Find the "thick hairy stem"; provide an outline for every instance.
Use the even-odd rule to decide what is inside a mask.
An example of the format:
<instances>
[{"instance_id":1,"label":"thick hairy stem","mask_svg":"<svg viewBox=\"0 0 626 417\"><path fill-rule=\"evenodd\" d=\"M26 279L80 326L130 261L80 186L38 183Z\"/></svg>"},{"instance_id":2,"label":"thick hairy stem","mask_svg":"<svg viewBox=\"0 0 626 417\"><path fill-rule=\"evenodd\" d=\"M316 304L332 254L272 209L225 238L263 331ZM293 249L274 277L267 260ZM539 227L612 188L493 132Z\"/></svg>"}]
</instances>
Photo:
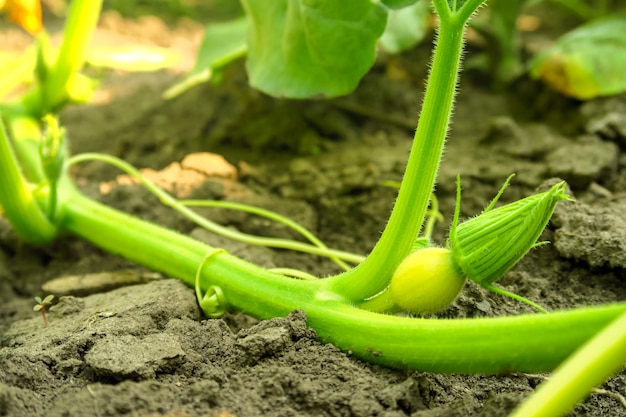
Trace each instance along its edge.
<instances>
[{"instance_id":1,"label":"thick hairy stem","mask_svg":"<svg viewBox=\"0 0 626 417\"><path fill-rule=\"evenodd\" d=\"M201 268L200 285L204 292L211 286L219 287L230 307L262 319L286 315L293 310L300 309L306 313L309 325L317 331L320 338L369 361L390 366L428 371L465 373L476 372L524 371L533 372L551 370L596 332L626 310L626 303L546 314L484 319L458 320L433 320L397 317L369 312L355 307L335 293L326 290L322 280L305 281L284 277L225 253L217 253ZM202 265L205 255L215 249L188 237L127 215L102 205L81 195L67 183L61 185L59 220L61 227L92 242L107 251L118 254L134 262L182 280L191 287L195 285L197 269Z\"/></svg>"},{"instance_id":2,"label":"thick hairy stem","mask_svg":"<svg viewBox=\"0 0 626 417\"><path fill-rule=\"evenodd\" d=\"M398 197L387 225L380 239L367 259L354 269L329 280L327 285L357 302L381 292L388 284L391 276L398 265L409 253L423 223L429 200L434 186L452 111L461 58L465 22L442 16L422 110L404 177L401 184Z\"/></svg>"},{"instance_id":3,"label":"thick hairy stem","mask_svg":"<svg viewBox=\"0 0 626 417\"><path fill-rule=\"evenodd\" d=\"M49 220L39 206L33 196L31 188L21 172L19 163L8 137L1 119L0 120L0 177L2 181L0 188L0 206L18 234L28 241L34 244L46 244L55 238L57 229Z\"/></svg>"}]
</instances>

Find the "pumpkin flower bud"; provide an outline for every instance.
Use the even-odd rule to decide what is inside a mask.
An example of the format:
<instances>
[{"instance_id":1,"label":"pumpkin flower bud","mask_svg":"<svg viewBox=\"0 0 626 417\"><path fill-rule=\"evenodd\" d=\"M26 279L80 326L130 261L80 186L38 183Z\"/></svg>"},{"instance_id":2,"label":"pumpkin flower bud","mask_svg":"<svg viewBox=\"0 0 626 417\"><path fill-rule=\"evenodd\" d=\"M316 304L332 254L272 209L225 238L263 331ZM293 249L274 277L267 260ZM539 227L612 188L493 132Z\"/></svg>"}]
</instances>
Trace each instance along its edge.
<instances>
[{"instance_id":1,"label":"pumpkin flower bud","mask_svg":"<svg viewBox=\"0 0 626 417\"><path fill-rule=\"evenodd\" d=\"M62 173L66 155L66 134L65 130L59 126L58 119L49 114L43 117L43 121L45 128L40 144L39 150L42 166L47 179L52 183L56 183L59 179Z\"/></svg>"},{"instance_id":2,"label":"pumpkin flower bud","mask_svg":"<svg viewBox=\"0 0 626 417\"><path fill-rule=\"evenodd\" d=\"M460 185L457 191L457 205L449 239L449 246L455 266L462 274L484 287L492 287L492 283L498 280L511 268L533 247L550 219L558 201L569 199L564 181L552 186L549 191L533 195L498 208L492 209L502 190L486 210L480 215L458 225L458 217L460 202Z\"/></svg>"}]
</instances>

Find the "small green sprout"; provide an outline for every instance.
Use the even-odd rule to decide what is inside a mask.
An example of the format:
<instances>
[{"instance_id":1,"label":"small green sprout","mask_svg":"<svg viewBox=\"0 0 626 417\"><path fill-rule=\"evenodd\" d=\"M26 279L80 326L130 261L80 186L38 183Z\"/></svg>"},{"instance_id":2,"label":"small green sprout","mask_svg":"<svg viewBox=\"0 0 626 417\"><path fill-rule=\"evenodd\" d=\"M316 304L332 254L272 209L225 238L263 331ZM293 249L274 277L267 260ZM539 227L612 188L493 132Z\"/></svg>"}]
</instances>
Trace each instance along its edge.
<instances>
[{"instance_id":1,"label":"small green sprout","mask_svg":"<svg viewBox=\"0 0 626 417\"><path fill-rule=\"evenodd\" d=\"M48 326L48 322L45 311L46 306L51 305L54 298L54 295L47 295L43 300L38 296L34 298L37 303L33 308L34 311L41 311L42 317L44 322L44 326Z\"/></svg>"}]
</instances>

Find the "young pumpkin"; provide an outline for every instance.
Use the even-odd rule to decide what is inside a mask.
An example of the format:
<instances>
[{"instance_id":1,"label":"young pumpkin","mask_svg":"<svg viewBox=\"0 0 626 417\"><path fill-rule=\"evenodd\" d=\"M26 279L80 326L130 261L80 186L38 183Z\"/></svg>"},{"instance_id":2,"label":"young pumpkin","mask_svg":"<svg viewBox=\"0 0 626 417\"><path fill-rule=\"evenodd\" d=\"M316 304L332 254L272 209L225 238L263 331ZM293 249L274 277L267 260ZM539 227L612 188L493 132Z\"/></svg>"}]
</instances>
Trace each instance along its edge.
<instances>
[{"instance_id":1,"label":"young pumpkin","mask_svg":"<svg viewBox=\"0 0 626 417\"><path fill-rule=\"evenodd\" d=\"M448 307L459 295L466 281L466 277L461 274L455 267L449 249L434 247L429 247L412 253L402 261L394 273L389 288L392 298L398 307L403 310L419 314L429 314L438 312Z\"/></svg>"}]
</instances>

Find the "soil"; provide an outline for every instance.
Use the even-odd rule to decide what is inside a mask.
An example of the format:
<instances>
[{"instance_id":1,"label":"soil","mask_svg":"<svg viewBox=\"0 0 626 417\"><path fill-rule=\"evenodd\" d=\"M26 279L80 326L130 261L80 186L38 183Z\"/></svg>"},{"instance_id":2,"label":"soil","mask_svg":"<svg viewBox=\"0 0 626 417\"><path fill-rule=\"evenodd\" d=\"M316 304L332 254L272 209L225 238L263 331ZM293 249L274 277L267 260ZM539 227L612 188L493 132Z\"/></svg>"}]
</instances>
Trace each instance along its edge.
<instances>
[{"instance_id":1,"label":"soil","mask_svg":"<svg viewBox=\"0 0 626 417\"><path fill-rule=\"evenodd\" d=\"M548 376L516 373L497 375L449 375L388 369L360 361L332 345L318 343L302 312L262 322L236 312L211 321L203 318L192 289L175 280L163 278L69 235L42 249L18 240L7 221L0 217L0 416L221 416L345 416L366 417L505 416ZM430 51L428 44L397 57L381 56L353 95L329 101L295 101L271 99L247 87L242 62L229 67L221 84L198 87L173 100L165 102L160 96L177 78L168 70L144 75L106 71L100 91L108 101L68 107L60 116L70 135L72 152L103 152L116 155L141 168L160 170L192 153L211 152L225 156L237 175L208 174L191 192L193 197L240 201L277 211L308 227L329 246L364 254L373 247L390 211L396 191L380 182L400 179L408 155ZM577 201L561 203L541 239L552 243L533 250L498 283L505 288L533 300L552 310L626 300L626 124L626 95L579 103L559 97L533 81L521 80L507 91L493 92L481 74L467 71L464 75L436 192L446 223L436 225L434 240L443 244L455 201L455 177L460 173L463 185L461 214L464 219L480 213L511 173L517 174L501 199L503 204L528 195L560 178L567 180ZM105 187L120 173L99 163L86 163L74 171L75 180L88 195L127 212L196 237L261 265L298 268L321 277L338 271L330 261L296 253L244 245L211 234L169 211L139 185ZM534 312L531 307L485 291L470 282L461 296L440 318L500 316ZM572 411L571 416L623 416L626 412L626 372L621 371ZM207 208L201 212L217 222L250 234L295 238L289 230L248 214ZM75 276L68 288L52 287L58 298L48 312L49 326L32 310L34 296L43 296L45 282ZM173 180L175 192L185 186L183 176ZM164 43L163 28L154 31Z\"/></svg>"}]
</instances>

